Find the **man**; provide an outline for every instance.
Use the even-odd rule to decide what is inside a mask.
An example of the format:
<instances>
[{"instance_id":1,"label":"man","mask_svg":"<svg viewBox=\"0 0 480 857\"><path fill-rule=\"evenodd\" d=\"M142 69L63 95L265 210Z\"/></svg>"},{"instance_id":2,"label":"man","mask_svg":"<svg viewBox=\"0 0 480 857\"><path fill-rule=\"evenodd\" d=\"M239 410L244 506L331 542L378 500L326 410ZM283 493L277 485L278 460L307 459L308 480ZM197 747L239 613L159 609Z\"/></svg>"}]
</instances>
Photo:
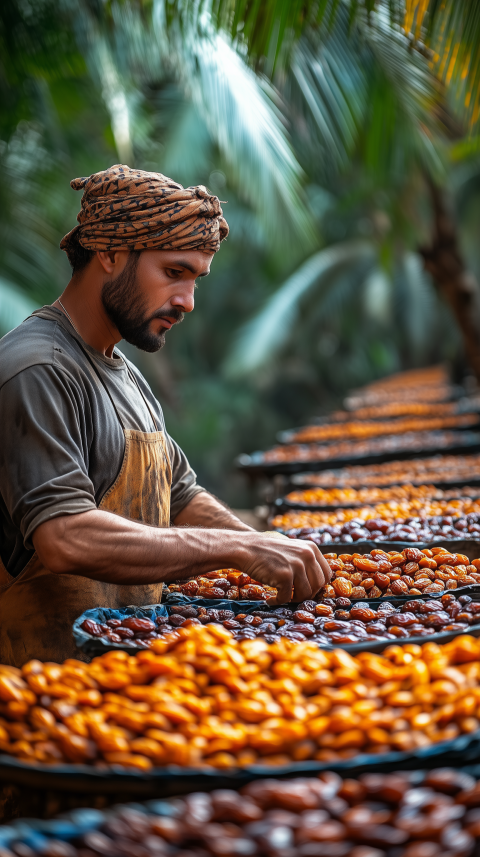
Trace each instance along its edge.
<instances>
[{"instance_id":1,"label":"man","mask_svg":"<svg viewBox=\"0 0 480 857\"><path fill-rule=\"evenodd\" d=\"M72 265L72 277L61 297L51 306L43 307L0 341L0 404L2 440L0 446L0 662L19 666L29 659L58 660L77 655L71 633L72 621L88 608L160 602L162 583L224 567L236 567L262 582L278 587L278 601L289 601L293 586L296 600L312 597L329 578L329 566L313 543L278 539L253 531L200 486L182 451L166 432L162 410L140 372L114 347L122 338L150 353L163 347L166 331L193 310L195 280L208 275L213 257L229 231L218 200L203 187L185 188L164 176L119 165L71 183L74 189L84 189L77 226L60 242Z\"/></svg>"}]
</instances>

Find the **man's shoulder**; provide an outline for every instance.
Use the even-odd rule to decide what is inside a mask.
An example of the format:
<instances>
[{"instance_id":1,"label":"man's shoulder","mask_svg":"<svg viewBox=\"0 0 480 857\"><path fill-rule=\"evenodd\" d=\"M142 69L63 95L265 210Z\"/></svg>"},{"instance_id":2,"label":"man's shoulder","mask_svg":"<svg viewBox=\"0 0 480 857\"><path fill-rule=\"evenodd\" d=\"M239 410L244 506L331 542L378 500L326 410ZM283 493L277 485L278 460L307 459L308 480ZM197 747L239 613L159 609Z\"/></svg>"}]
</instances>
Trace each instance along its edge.
<instances>
[{"instance_id":1,"label":"man's shoulder","mask_svg":"<svg viewBox=\"0 0 480 857\"><path fill-rule=\"evenodd\" d=\"M20 373L37 366L61 366L65 363L65 369L70 364L74 365L74 358L65 351L62 332L54 320L31 316L0 339L0 387Z\"/></svg>"}]
</instances>

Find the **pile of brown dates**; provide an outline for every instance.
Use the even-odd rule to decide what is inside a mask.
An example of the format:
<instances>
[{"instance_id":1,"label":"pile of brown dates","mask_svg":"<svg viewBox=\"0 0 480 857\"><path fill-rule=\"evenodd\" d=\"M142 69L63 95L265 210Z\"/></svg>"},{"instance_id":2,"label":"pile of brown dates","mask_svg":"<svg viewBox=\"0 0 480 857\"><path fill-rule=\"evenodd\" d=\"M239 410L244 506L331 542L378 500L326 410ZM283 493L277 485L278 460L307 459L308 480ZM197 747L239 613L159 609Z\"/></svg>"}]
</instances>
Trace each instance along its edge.
<instances>
[{"instance_id":1,"label":"pile of brown dates","mask_svg":"<svg viewBox=\"0 0 480 857\"><path fill-rule=\"evenodd\" d=\"M116 618L109 619L103 624L90 619L85 619L81 625L82 630L93 637L101 637L111 643L117 644L122 643L127 646L133 644L138 648L148 648L153 640L163 638L162 630L167 624L170 631L173 629L168 624L167 616L159 616L154 620L148 618L136 617L130 615L122 619Z\"/></svg>"},{"instance_id":2,"label":"pile of brown dates","mask_svg":"<svg viewBox=\"0 0 480 857\"><path fill-rule=\"evenodd\" d=\"M298 642L308 639L320 645L348 645L362 642L417 637L427 637L440 632L464 632L470 627L480 623L480 603L475 603L468 594L457 598L451 593L446 593L439 599L407 601L397 608L387 600L373 608L367 603L353 603L347 598L339 598L320 603L305 601L295 610L281 607L269 610L255 610L247 614L234 615L232 611L181 605L171 606L170 628L199 623L220 623L231 632L237 641L261 637L269 643L276 643L281 637Z\"/></svg>"},{"instance_id":3,"label":"pile of brown dates","mask_svg":"<svg viewBox=\"0 0 480 857\"><path fill-rule=\"evenodd\" d=\"M457 482L477 479L480 475L480 454L460 456L450 455L438 455L402 461L388 461L380 464L362 465L354 465L333 470L323 470L316 473L309 472L293 476L292 483L298 486L318 486L324 488L342 488L348 486L352 488L374 487L407 483L419 484L429 482Z\"/></svg>"},{"instance_id":4,"label":"pile of brown dates","mask_svg":"<svg viewBox=\"0 0 480 857\"><path fill-rule=\"evenodd\" d=\"M277 446L263 453L258 460L266 463L291 462L324 461L346 458L359 458L392 453L439 450L462 446L466 448L475 443L477 436L474 432L445 430L432 432L428 431L411 432L401 435L390 435L362 440L345 440L328 443L288 444Z\"/></svg>"},{"instance_id":5,"label":"pile of brown dates","mask_svg":"<svg viewBox=\"0 0 480 857\"><path fill-rule=\"evenodd\" d=\"M283 525L278 528L292 538L308 539L320 546L334 544L349 544L359 541L368 541L378 543L391 542L431 543L465 539L480 539L480 515L473 514L460 518L449 516L438 516L430 517L412 516L392 521L377 517L363 521L357 518L342 524L324 524L317 526L288 527ZM288 525L293 521L291 517L287 518L288 512L284 517Z\"/></svg>"},{"instance_id":6,"label":"pile of brown dates","mask_svg":"<svg viewBox=\"0 0 480 857\"><path fill-rule=\"evenodd\" d=\"M240 855L255 857L407 857L470 857L480 837L480 785L469 775L449 768L429 771L422 781L415 772L367 773L356 779L343 779L336 773L326 772L314 777L255 780L237 792L231 789L218 789L208 793L198 792L168 801L152 801L144 808L138 805L118 807L106 814L102 824L67 843L61 840L44 841L41 853L44 857L119 857L124 854L136 857L234 857ZM2 851L2 857L27 854L20 832L18 841ZM28 855L40 853L28 847Z\"/></svg>"},{"instance_id":7,"label":"pile of brown dates","mask_svg":"<svg viewBox=\"0 0 480 857\"><path fill-rule=\"evenodd\" d=\"M296 610L287 608L261 609L235 615L233 610L210 608L193 605L172 605L168 607L169 617L159 616L155 621L130 617L124 620L109 620L112 625L96 626L93 636L102 636L110 642L121 642L146 648L155 640L181 627L203 624L220 624L231 632L237 641L261 638L268 643L278 642L281 637L297 642L308 640L321 646L358 644L362 642L431 636L440 632L463 632L480 623L480 605L467 595L456 597L451 593L446 593L439 599L407 601L397 608L387 600L373 607L366 603L353 603L349 598L341 597L317 603L313 601L304 601ZM90 634L91 620L86 620L82 627ZM131 634L125 636L124 628L131 629Z\"/></svg>"},{"instance_id":8,"label":"pile of brown dates","mask_svg":"<svg viewBox=\"0 0 480 857\"><path fill-rule=\"evenodd\" d=\"M274 588L254 580L247 574L235 569L223 569L205 573L204 575L173 583L168 585L167 591L171 593L177 593L193 597L202 597L208 599L249 600L266 600L276 596L277 590Z\"/></svg>"}]
</instances>

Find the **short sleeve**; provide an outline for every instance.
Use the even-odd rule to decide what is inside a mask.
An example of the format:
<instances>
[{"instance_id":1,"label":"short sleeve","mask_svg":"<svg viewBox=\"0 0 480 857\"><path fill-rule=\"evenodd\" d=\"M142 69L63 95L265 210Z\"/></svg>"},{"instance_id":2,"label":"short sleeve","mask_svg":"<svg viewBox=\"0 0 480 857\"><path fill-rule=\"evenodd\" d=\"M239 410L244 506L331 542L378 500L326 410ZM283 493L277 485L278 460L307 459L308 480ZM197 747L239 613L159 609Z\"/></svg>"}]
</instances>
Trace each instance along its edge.
<instances>
[{"instance_id":1,"label":"short sleeve","mask_svg":"<svg viewBox=\"0 0 480 857\"><path fill-rule=\"evenodd\" d=\"M176 517L198 493L206 490L196 483L196 474L190 465L184 453L177 443L166 432L166 438L172 469L171 506L171 519L173 522Z\"/></svg>"},{"instance_id":2,"label":"short sleeve","mask_svg":"<svg viewBox=\"0 0 480 857\"><path fill-rule=\"evenodd\" d=\"M0 449L0 492L13 524L21 531L26 549L32 549L31 535L40 524L54 517L85 512L96 508L94 486L88 474L88 448L85 417L85 403L82 391L67 373L53 365L41 364L24 370L9 380L0 390L0 414L4 426L8 415L9 431L3 431Z\"/></svg>"}]
</instances>

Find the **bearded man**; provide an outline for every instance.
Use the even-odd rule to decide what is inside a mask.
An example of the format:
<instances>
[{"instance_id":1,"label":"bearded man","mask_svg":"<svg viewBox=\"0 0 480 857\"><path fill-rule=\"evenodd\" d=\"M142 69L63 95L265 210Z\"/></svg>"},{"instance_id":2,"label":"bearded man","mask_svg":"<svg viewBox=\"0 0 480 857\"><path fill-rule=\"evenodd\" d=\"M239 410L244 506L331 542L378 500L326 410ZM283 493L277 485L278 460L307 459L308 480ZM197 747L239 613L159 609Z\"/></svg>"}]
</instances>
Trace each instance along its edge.
<instances>
[{"instance_id":1,"label":"bearded man","mask_svg":"<svg viewBox=\"0 0 480 857\"><path fill-rule=\"evenodd\" d=\"M184 454L166 430L161 406L137 368L114 347L122 338L144 351L154 352L164 345L166 331L193 310L195 281L208 275L214 255L229 232L218 199L201 186L185 188L163 175L118 165L70 183L83 194L77 226L60 242L72 266L72 277L59 299L37 311L0 341L0 401L1 417L0 470L0 662L20 666L32 657L52 662L79 655L72 638L72 622L87 609L99 606L115 608L160 602L163 583L226 567L241 569L255 579L278 588L278 602L289 601L293 589L297 600L312 597L330 577L330 568L315 544L274 538L253 531L200 486Z\"/></svg>"}]
</instances>

